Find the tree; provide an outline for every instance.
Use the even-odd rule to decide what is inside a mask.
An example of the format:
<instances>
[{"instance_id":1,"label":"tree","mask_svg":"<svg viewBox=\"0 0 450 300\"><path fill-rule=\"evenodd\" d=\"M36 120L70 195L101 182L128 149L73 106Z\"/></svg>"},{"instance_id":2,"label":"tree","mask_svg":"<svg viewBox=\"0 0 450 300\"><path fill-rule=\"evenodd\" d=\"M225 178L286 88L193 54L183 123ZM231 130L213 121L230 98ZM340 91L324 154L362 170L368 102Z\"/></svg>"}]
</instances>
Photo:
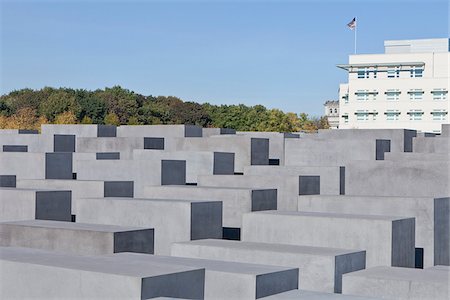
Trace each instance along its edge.
<instances>
[{"instance_id":1,"label":"tree","mask_svg":"<svg viewBox=\"0 0 450 300\"><path fill-rule=\"evenodd\" d=\"M129 118L129 117L137 115L139 105L138 104L138 98L140 99L135 93L128 90L124 89L119 86L115 86L112 88L107 88L103 91L99 91L96 95L105 102L107 112L114 113L119 119L120 123L125 124Z\"/></svg>"},{"instance_id":2,"label":"tree","mask_svg":"<svg viewBox=\"0 0 450 300\"><path fill-rule=\"evenodd\" d=\"M36 112L34 109L27 107L19 109L14 115L13 115L9 117L7 121L6 128L15 129L36 129L38 125L37 122L38 118L37 120Z\"/></svg>"},{"instance_id":3,"label":"tree","mask_svg":"<svg viewBox=\"0 0 450 300\"><path fill-rule=\"evenodd\" d=\"M80 123L83 124L93 124L93 122L91 118L89 116L85 115L81 121Z\"/></svg>"},{"instance_id":4,"label":"tree","mask_svg":"<svg viewBox=\"0 0 450 300\"><path fill-rule=\"evenodd\" d=\"M138 118L134 116L131 116L128 120L127 125L140 125Z\"/></svg>"},{"instance_id":5,"label":"tree","mask_svg":"<svg viewBox=\"0 0 450 300\"><path fill-rule=\"evenodd\" d=\"M104 122L106 125L114 125L119 126L121 124L120 121L118 117L115 113L111 112L112 113L108 113L105 117Z\"/></svg>"},{"instance_id":6,"label":"tree","mask_svg":"<svg viewBox=\"0 0 450 300\"><path fill-rule=\"evenodd\" d=\"M39 109L40 113L46 117L49 121L54 121L55 117L60 114L67 111L71 111L76 115L79 111L79 106L76 101L75 96L61 89L53 93L46 99L40 104Z\"/></svg>"},{"instance_id":7,"label":"tree","mask_svg":"<svg viewBox=\"0 0 450 300\"><path fill-rule=\"evenodd\" d=\"M76 124L77 122L77 120L75 114L71 111L66 111L56 116L55 120L55 124Z\"/></svg>"}]
</instances>

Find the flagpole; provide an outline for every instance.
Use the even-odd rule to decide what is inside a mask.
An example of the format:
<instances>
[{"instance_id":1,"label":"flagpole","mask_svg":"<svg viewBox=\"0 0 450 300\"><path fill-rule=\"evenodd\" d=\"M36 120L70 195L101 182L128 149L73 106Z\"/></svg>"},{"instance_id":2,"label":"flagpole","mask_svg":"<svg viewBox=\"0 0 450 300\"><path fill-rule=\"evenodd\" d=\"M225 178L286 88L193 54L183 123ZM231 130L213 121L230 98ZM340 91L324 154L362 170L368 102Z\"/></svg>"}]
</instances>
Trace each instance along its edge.
<instances>
[{"instance_id":1,"label":"flagpole","mask_svg":"<svg viewBox=\"0 0 450 300\"><path fill-rule=\"evenodd\" d=\"M354 54L358 53L357 52L357 32L358 24L356 16L355 19L355 23L356 27L355 25L354 36Z\"/></svg>"}]
</instances>

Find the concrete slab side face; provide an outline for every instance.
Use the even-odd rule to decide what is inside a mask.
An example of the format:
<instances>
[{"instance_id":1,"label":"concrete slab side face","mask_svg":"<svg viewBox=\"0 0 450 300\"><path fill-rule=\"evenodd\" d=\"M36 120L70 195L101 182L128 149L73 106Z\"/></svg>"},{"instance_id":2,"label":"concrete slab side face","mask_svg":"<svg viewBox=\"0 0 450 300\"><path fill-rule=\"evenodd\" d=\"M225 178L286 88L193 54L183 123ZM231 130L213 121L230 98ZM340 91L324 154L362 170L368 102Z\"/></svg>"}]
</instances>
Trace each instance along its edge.
<instances>
[{"instance_id":1,"label":"concrete slab side face","mask_svg":"<svg viewBox=\"0 0 450 300\"><path fill-rule=\"evenodd\" d=\"M134 196L134 182L132 181L105 181L104 184L104 197L128 197L133 198Z\"/></svg>"},{"instance_id":2,"label":"concrete slab side face","mask_svg":"<svg viewBox=\"0 0 450 300\"><path fill-rule=\"evenodd\" d=\"M320 193L320 176L299 176L299 195L319 195Z\"/></svg>"},{"instance_id":3,"label":"concrete slab side face","mask_svg":"<svg viewBox=\"0 0 450 300\"><path fill-rule=\"evenodd\" d=\"M39 134L39 131L38 130L26 129L19 129L18 132L18 134Z\"/></svg>"},{"instance_id":4,"label":"concrete slab side face","mask_svg":"<svg viewBox=\"0 0 450 300\"><path fill-rule=\"evenodd\" d=\"M214 152L213 165L213 174L216 175L233 175L234 173L235 153L223 152Z\"/></svg>"},{"instance_id":5,"label":"concrete slab side face","mask_svg":"<svg viewBox=\"0 0 450 300\"><path fill-rule=\"evenodd\" d=\"M408 218L406 219L396 220L392 222L392 243L391 266L398 267L415 268L415 218Z\"/></svg>"},{"instance_id":6,"label":"concrete slab side face","mask_svg":"<svg viewBox=\"0 0 450 300\"><path fill-rule=\"evenodd\" d=\"M438 198L434 199L434 265L443 265L450 266L450 198Z\"/></svg>"},{"instance_id":7,"label":"concrete slab side face","mask_svg":"<svg viewBox=\"0 0 450 300\"><path fill-rule=\"evenodd\" d=\"M203 135L202 127L194 125L185 125L185 137L202 137Z\"/></svg>"},{"instance_id":8,"label":"concrete slab side face","mask_svg":"<svg viewBox=\"0 0 450 300\"><path fill-rule=\"evenodd\" d=\"M117 135L117 127L114 125L103 125L99 124L98 126L97 124L97 137L116 137Z\"/></svg>"},{"instance_id":9,"label":"concrete slab side face","mask_svg":"<svg viewBox=\"0 0 450 300\"><path fill-rule=\"evenodd\" d=\"M163 137L144 137L144 149L163 150L164 150L165 145L165 141Z\"/></svg>"},{"instance_id":10,"label":"concrete slab side face","mask_svg":"<svg viewBox=\"0 0 450 300\"><path fill-rule=\"evenodd\" d=\"M269 165L269 139L257 138L251 138L251 165Z\"/></svg>"},{"instance_id":11,"label":"concrete slab side face","mask_svg":"<svg viewBox=\"0 0 450 300\"><path fill-rule=\"evenodd\" d=\"M16 187L16 176L14 175L0 175L0 187Z\"/></svg>"},{"instance_id":12,"label":"concrete slab side face","mask_svg":"<svg viewBox=\"0 0 450 300\"><path fill-rule=\"evenodd\" d=\"M161 185L186 185L186 160L161 160Z\"/></svg>"},{"instance_id":13,"label":"concrete slab side face","mask_svg":"<svg viewBox=\"0 0 450 300\"><path fill-rule=\"evenodd\" d=\"M134 252L139 253L154 254L154 229L142 229L144 230L139 230L119 232L114 232L114 253L123 252Z\"/></svg>"},{"instance_id":14,"label":"concrete slab side face","mask_svg":"<svg viewBox=\"0 0 450 300\"><path fill-rule=\"evenodd\" d=\"M293 269L289 270L272 273L259 275L256 276L256 299L284 292L291 290L298 289L298 285L299 269Z\"/></svg>"},{"instance_id":15,"label":"concrete slab side face","mask_svg":"<svg viewBox=\"0 0 450 300\"><path fill-rule=\"evenodd\" d=\"M236 134L236 130L235 129L227 128L220 128L220 135L223 135Z\"/></svg>"},{"instance_id":16,"label":"concrete slab side face","mask_svg":"<svg viewBox=\"0 0 450 300\"><path fill-rule=\"evenodd\" d=\"M251 212L252 211L274 210L278 209L277 208L277 190L275 189L266 189L264 190L252 190Z\"/></svg>"},{"instance_id":17,"label":"concrete slab side face","mask_svg":"<svg viewBox=\"0 0 450 300\"><path fill-rule=\"evenodd\" d=\"M75 152L76 139L75 135L65 135L55 134L54 137L54 152Z\"/></svg>"},{"instance_id":18,"label":"concrete slab side face","mask_svg":"<svg viewBox=\"0 0 450 300\"><path fill-rule=\"evenodd\" d=\"M214 202L195 202L191 203L191 240L204 239L210 238L217 239L222 239L222 202L216 201Z\"/></svg>"},{"instance_id":19,"label":"concrete slab side face","mask_svg":"<svg viewBox=\"0 0 450 300\"><path fill-rule=\"evenodd\" d=\"M169 297L187 299L204 299L205 269L191 271L179 272L162 276L148 278L143 278L142 280L141 299L147 299L159 297ZM178 282L183 282L183 285L178 284Z\"/></svg>"},{"instance_id":20,"label":"concrete slab side face","mask_svg":"<svg viewBox=\"0 0 450 300\"><path fill-rule=\"evenodd\" d=\"M339 194L341 195L345 195L345 166L340 166L339 169L339 190L340 188Z\"/></svg>"},{"instance_id":21,"label":"concrete slab side face","mask_svg":"<svg viewBox=\"0 0 450 300\"><path fill-rule=\"evenodd\" d=\"M71 222L71 191L37 191L36 194L35 215L35 219L47 220L62 221Z\"/></svg>"},{"instance_id":22,"label":"concrete slab side face","mask_svg":"<svg viewBox=\"0 0 450 300\"><path fill-rule=\"evenodd\" d=\"M96 159L99 160L119 160L120 158L120 152L99 152L97 153L96 154Z\"/></svg>"},{"instance_id":23,"label":"concrete slab side face","mask_svg":"<svg viewBox=\"0 0 450 300\"><path fill-rule=\"evenodd\" d=\"M3 152L28 152L28 146L26 145L3 145Z\"/></svg>"},{"instance_id":24,"label":"concrete slab side face","mask_svg":"<svg viewBox=\"0 0 450 300\"><path fill-rule=\"evenodd\" d=\"M413 152L413 138L417 136L417 131L413 130L404 130L404 152Z\"/></svg>"},{"instance_id":25,"label":"concrete slab side face","mask_svg":"<svg viewBox=\"0 0 450 300\"><path fill-rule=\"evenodd\" d=\"M73 171L72 153L65 153L62 152L58 153L45 153L45 179L73 179Z\"/></svg>"},{"instance_id":26,"label":"concrete slab side face","mask_svg":"<svg viewBox=\"0 0 450 300\"><path fill-rule=\"evenodd\" d=\"M334 278L335 276L334 293L342 293L342 275L348 273L360 270L365 269L366 265L366 254L365 250L360 252L357 252L349 254L340 255L335 257L335 271Z\"/></svg>"},{"instance_id":27,"label":"concrete slab side face","mask_svg":"<svg viewBox=\"0 0 450 300\"><path fill-rule=\"evenodd\" d=\"M385 152L390 152L391 150L391 141L389 140L381 139L377 139L376 142L376 160L384 160Z\"/></svg>"}]
</instances>

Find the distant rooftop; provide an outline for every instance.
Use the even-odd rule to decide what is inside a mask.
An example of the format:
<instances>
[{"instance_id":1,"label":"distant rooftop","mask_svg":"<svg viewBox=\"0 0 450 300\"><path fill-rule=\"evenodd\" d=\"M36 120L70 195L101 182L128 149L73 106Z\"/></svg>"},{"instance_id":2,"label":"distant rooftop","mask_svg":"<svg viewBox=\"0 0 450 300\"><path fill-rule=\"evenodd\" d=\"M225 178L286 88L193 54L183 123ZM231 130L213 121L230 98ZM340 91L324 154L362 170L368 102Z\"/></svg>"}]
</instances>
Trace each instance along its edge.
<instances>
[{"instance_id":1,"label":"distant rooftop","mask_svg":"<svg viewBox=\"0 0 450 300\"><path fill-rule=\"evenodd\" d=\"M437 39L426 39L404 40L388 40L384 42L385 50L385 54L402 53L416 53L439 52L449 52L450 48L449 38L439 38Z\"/></svg>"}]
</instances>

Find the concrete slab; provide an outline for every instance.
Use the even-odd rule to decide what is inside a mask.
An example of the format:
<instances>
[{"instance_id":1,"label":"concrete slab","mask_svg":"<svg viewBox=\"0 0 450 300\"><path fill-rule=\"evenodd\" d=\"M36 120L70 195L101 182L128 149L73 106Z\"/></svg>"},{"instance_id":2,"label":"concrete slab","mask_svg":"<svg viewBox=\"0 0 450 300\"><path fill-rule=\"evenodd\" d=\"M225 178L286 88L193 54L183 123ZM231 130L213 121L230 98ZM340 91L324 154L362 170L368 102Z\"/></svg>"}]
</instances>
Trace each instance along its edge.
<instances>
[{"instance_id":1,"label":"concrete slab","mask_svg":"<svg viewBox=\"0 0 450 300\"><path fill-rule=\"evenodd\" d=\"M213 240L211 239L177 243L172 244L172 255L177 256L210 259L218 259L226 261L281 266L300 269L299 282L299 288L317 291L328 292L341 292L341 286L342 274L362 269L365 267L365 251L318 247L249 242L244 242L221 240Z\"/></svg>"},{"instance_id":2,"label":"concrete slab","mask_svg":"<svg viewBox=\"0 0 450 300\"><path fill-rule=\"evenodd\" d=\"M71 191L65 191L43 190L29 189L7 188L0 188L0 221L10 221L36 219L62 221L71 221Z\"/></svg>"},{"instance_id":3,"label":"concrete slab","mask_svg":"<svg viewBox=\"0 0 450 300\"><path fill-rule=\"evenodd\" d=\"M154 230L145 228L79 223L41 220L26 220L24 221L4 222L0 223L0 246L34 248L61 252L69 254L88 255L98 255L122 252L133 252L153 254L154 242Z\"/></svg>"},{"instance_id":4,"label":"concrete slab","mask_svg":"<svg viewBox=\"0 0 450 300\"><path fill-rule=\"evenodd\" d=\"M0 275L2 279L0 293L0 299L23 299L27 298L60 299L86 298L93 299L147 299L161 296L192 299L204 299L204 269L171 264L135 263L104 256L83 256L71 255L35 249L7 247L0 247Z\"/></svg>"},{"instance_id":5,"label":"concrete slab","mask_svg":"<svg viewBox=\"0 0 450 300\"><path fill-rule=\"evenodd\" d=\"M113 198L86 198L77 200L77 221L85 223L106 224L125 226L133 226L151 228L155 230L154 236L155 254L168 255L170 252L170 247L173 242L188 241L192 239L213 238L222 238L222 203L217 201L179 200L171 200L120 198L111 197Z\"/></svg>"},{"instance_id":6,"label":"concrete slab","mask_svg":"<svg viewBox=\"0 0 450 300\"><path fill-rule=\"evenodd\" d=\"M385 299L449 299L450 294L449 287L450 273L441 271L388 267L382 267L380 266L343 275L343 294L352 294L364 296L373 296Z\"/></svg>"},{"instance_id":7,"label":"concrete slab","mask_svg":"<svg viewBox=\"0 0 450 300\"><path fill-rule=\"evenodd\" d=\"M299 245L304 245L350 249L359 249L366 250L366 267L382 265L391 266L414 267L415 246L415 218L410 218L383 216L360 215L329 213L266 211L262 212L245 213L243 217L243 226L242 241Z\"/></svg>"},{"instance_id":8,"label":"concrete slab","mask_svg":"<svg viewBox=\"0 0 450 300\"><path fill-rule=\"evenodd\" d=\"M309 300L326 300L330 299L343 300L361 300L378 299L378 298L359 296L345 295L333 293L328 293L318 292L303 290L294 290L286 292L264 298L272 300L278 299L283 300L281 299L304 300L302 299Z\"/></svg>"},{"instance_id":9,"label":"concrete slab","mask_svg":"<svg viewBox=\"0 0 450 300\"><path fill-rule=\"evenodd\" d=\"M114 254L114 257L135 263L156 263L173 264L205 269L205 299L256 299L295 289L298 287L298 269L292 268L254 264L229 262L217 260L197 259L168 256L159 256L129 253Z\"/></svg>"},{"instance_id":10,"label":"concrete slab","mask_svg":"<svg viewBox=\"0 0 450 300\"><path fill-rule=\"evenodd\" d=\"M223 227L240 228L242 223L242 214L246 212L277 209L277 195L276 190L270 189L258 189L215 187L177 186L152 186L144 188L144 197L156 199L175 199L198 200L210 200L223 202Z\"/></svg>"},{"instance_id":11,"label":"concrete slab","mask_svg":"<svg viewBox=\"0 0 450 300\"><path fill-rule=\"evenodd\" d=\"M311 195L311 196L298 196L298 211L339 213L352 214L360 214L369 213L375 215L395 215L407 217L414 217L416 221L415 240L415 246L418 248L423 248L423 266L428 267L437 264L443 264L444 260L438 258L450 252L449 239L450 232L444 230L440 233L436 235L437 239L435 241L435 230L450 225L450 212L443 207L445 203L450 203L450 198L445 198L440 200L429 197L407 197L347 196L337 196ZM436 212L441 218L434 218ZM435 249L438 254L435 259Z\"/></svg>"}]
</instances>

